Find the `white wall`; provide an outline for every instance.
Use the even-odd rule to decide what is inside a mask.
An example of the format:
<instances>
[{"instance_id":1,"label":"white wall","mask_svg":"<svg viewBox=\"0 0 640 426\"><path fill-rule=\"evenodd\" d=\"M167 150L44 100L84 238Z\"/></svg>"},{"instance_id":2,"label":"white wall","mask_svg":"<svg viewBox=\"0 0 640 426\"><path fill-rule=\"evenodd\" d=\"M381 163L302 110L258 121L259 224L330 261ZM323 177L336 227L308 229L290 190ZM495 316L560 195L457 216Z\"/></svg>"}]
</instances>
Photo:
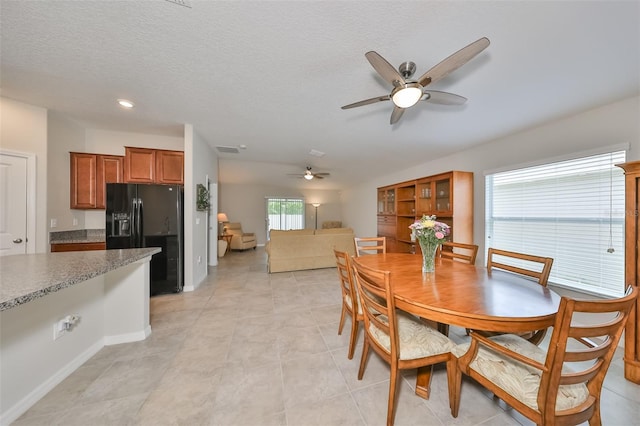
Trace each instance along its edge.
<instances>
[{"instance_id":1,"label":"white wall","mask_svg":"<svg viewBox=\"0 0 640 426\"><path fill-rule=\"evenodd\" d=\"M191 291L198 287L206 277L208 261L208 238L209 228L208 224L209 212L196 210L196 184L202 184L207 187L207 176L212 183L218 182L218 159L212 147L194 130L192 125L186 124L184 134L185 165L192 165L185 167L184 195L185 235L185 291ZM217 214L214 205L212 215ZM215 223L212 232L215 236Z\"/></svg>"},{"instance_id":2,"label":"white wall","mask_svg":"<svg viewBox=\"0 0 640 426\"><path fill-rule=\"evenodd\" d=\"M474 242L480 246L479 264L484 263L484 172L497 169L548 159L552 159L607 146L629 143L630 149L627 156L628 161L640 159L640 128L637 121L640 116L640 97L633 97L554 121L528 130L513 134L447 157L431 161L391 174L379 177L367 183L346 189L342 192L344 221L354 228L356 235L375 235L377 231L376 204L377 198L376 188L416 178L453 170L473 171L474 175Z\"/></svg>"},{"instance_id":3,"label":"white wall","mask_svg":"<svg viewBox=\"0 0 640 426\"><path fill-rule=\"evenodd\" d=\"M86 140L84 148L84 152L113 155L125 155L125 146L148 148L175 150L181 151L184 150L184 139L181 137L175 137L137 133L112 131L97 129L86 129ZM92 229L103 229L105 226L105 210L87 210L83 212L85 219L85 228Z\"/></svg>"},{"instance_id":4,"label":"white wall","mask_svg":"<svg viewBox=\"0 0 640 426\"><path fill-rule=\"evenodd\" d=\"M36 219L35 246L35 252L46 252L48 245L47 218L47 110L42 108L0 97L0 149L36 155L36 202L35 206L28 205L28 209L34 209Z\"/></svg>"},{"instance_id":5,"label":"white wall","mask_svg":"<svg viewBox=\"0 0 640 426\"><path fill-rule=\"evenodd\" d=\"M309 204L317 202L322 204L318 209L318 227L320 228L323 220L342 220L340 202L340 192L335 190L322 190L287 188L266 185L246 184L223 184L219 185L219 211L226 214L230 222L240 222L244 232L255 232L258 245L263 245L266 241L266 207L265 198L270 197L291 197L304 198L307 204L305 213L306 227L313 229L315 225L315 209ZM347 226L343 221L343 226Z\"/></svg>"},{"instance_id":6,"label":"white wall","mask_svg":"<svg viewBox=\"0 0 640 426\"><path fill-rule=\"evenodd\" d=\"M49 110L48 119L48 142L47 171L48 175L47 184L48 203L47 210L47 225L49 225L49 231L62 231L76 229L85 229L85 211L70 209L70 157L69 152L86 152L85 147L86 132L84 127L62 115ZM56 228L50 228L51 219L55 219L58 223ZM73 219L77 219L77 225L73 224Z\"/></svg>"}]
</instances>

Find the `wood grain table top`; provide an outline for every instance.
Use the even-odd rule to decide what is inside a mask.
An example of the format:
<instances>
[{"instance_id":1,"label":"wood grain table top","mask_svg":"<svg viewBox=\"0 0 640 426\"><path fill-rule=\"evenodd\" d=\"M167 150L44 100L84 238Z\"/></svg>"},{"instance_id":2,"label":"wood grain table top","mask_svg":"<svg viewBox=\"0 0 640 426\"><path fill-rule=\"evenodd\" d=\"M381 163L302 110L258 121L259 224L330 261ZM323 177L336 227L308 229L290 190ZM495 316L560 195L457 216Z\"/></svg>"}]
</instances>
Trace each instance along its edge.
<instances>
[{"instance_id":1,"label":"wood grain table top","mask_svg":"<svg viewBox=\"0 0 640 426\"><path fill-rule=\"evenodd\" d=\"M442 323L480 330L510 332L521 332L541 329L552 326L560 301L560 296L550 289L531 280L512 273L496 270L490 272L485 268L445 259L436 259L435 273L421 273L422 255L394 253L367 255L352 259L356 262L376 269L390 271L391 280L398 308L424 318Z\"/></svg>"}]
</instances>

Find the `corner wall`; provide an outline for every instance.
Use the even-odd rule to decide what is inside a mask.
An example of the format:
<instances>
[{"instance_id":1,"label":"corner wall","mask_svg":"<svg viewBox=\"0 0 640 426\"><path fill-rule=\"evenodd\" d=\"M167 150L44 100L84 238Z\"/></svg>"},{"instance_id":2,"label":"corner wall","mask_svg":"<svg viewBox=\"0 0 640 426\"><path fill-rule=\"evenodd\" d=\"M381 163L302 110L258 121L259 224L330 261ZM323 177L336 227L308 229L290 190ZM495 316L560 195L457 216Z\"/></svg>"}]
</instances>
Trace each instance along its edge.
<instances>
[{"instance_id":1,"label":"corner wall","mask_svg":"<svg viewBox=\"0 0 640 426\"><path fill-rule=\"evenodd\" d=\"M34 154L36 158L36 206L29 205L28 209L35 211L36 222L35 239L35 252L46 252L48 244L47 219L47 153L48 149L47 142L47 110L42 108L19 102L6 98L0 97L0 149L8 150L16 152Z\"/></svg>"},{"instance_id":2,"label":"corner wall","mask_svg":"<svg viewBox=\"0 0 640 426\"><path fill-rule=\"evenodd\" d=\"M218 183L218 159L213 149L194 129L192 125L186 124L184 128L185 176L184 188L185 248L184 264L185 268L185 291L192 291L202 283L207 275L209 238L217 238L216 223L209 225L209 218L217 216L216 200L212 200L212 209L208 211L196 211L196 184L202 184L207 187L207 177L211 183ZM213 257L217 263L217 252Z\"/></svg>"}]
</instances>

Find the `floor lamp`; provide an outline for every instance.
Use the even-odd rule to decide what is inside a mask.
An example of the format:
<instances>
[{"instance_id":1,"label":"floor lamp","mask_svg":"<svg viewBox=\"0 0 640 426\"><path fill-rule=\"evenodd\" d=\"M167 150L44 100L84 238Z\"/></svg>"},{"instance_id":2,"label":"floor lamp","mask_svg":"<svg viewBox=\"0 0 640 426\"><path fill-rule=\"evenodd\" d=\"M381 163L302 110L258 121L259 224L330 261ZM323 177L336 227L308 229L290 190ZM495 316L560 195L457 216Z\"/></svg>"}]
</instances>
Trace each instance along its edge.
<instances>
[{"instance_id":1,"label":"floor lamp","mask_svg":"<svg viewBox=\"0 0 640 426\"><path fill-rule=\"evenodd\" d=\"M318 227L318 219L317 215L318 211L318 207L322 204L318 203L312 203L312 205L315 209L315 228L317 231Z\"/></svg>"}]
</instances>

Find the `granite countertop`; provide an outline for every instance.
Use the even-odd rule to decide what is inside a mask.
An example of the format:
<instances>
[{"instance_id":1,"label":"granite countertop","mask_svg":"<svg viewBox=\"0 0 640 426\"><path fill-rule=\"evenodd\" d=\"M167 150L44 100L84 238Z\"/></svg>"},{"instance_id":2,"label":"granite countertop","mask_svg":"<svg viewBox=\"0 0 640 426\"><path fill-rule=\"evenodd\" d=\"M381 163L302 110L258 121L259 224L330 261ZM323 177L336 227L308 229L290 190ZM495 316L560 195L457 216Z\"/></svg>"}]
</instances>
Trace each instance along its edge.
<instances>
[{"instance_id":1,"label":"granite countertop","mask_svg":"<svg viewBox=\"0 0 640 426\"><path fill-rule=\"evenodd\" d=\"M105 234L105 229L85 229L81 230L50 232L49 237L50 244L88 243L98 243L106 241Z\"/></svg>"},{"instance_id":2,"label":"granite countertop","mask_svg":"<svg viewBox=\"0 0 640 426\"><path fill-rule=\"evenodd\" d=\"M107 250L52 253L18 255L4 256L0 257L0 312L76 284L160 252L161 248L139 248L135 249Z\"/></svg>"}]
</instances>

